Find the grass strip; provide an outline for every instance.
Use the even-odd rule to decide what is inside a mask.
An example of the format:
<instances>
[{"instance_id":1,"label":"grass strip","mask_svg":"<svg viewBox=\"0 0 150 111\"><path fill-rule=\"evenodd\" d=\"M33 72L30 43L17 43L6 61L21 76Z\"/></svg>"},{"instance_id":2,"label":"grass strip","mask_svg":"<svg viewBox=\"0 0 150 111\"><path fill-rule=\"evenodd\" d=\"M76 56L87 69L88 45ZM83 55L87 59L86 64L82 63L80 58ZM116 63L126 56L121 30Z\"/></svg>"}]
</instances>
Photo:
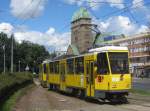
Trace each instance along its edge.
<instances>
[{"instance_id":1,"label":"grass strip","mask_svg":"<svg viewBox=\"0 0 150 111\"><path fill-rule=\"evenodd\" d=\"M0 111L12 111L16 104L17 100L18 100L28 92L26 91L28 91L32 88L34 87L33 83L32 85L30 85L21 89L17 91L11 96L10 96L8 100L6 100L2 107L1 106Z\"/></svg>"}]
</instances>

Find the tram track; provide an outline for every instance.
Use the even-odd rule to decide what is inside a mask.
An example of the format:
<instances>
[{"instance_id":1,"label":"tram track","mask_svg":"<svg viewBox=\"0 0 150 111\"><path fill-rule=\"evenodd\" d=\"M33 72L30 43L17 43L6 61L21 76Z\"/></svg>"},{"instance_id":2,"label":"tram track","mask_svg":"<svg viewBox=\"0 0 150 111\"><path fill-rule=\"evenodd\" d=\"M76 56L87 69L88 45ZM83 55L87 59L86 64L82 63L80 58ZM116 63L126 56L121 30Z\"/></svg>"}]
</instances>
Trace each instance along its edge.
<instances>
[{"instance_id":1,"label":"tram track","mask_svg":"<svg viewBox=\"0 0 150 111\"><path fill-rule=\"evenodd\" d=\"M133 94L129 95L128 99L130 103L126 104L112 104L109 102L101 102L97 100L93 99L84 100L77 97L67 96L69 95L59 93L54 91L48 91L47 89L43 89L43 88L37 84L36 85L34 89L29 91L29 93L28 93L17 102L16 106L14 111L31 111L35 110L42 111L150 111L150 101L148 101L148 96L144 96ZM36 81L37 83L38 83L38 81Z\"/></svg>"},{"instance_id":2,"label":"tram track","mask_svg":"<svg viewBox=\"0 0 150 111\"><path fill-rule=\"evenodd\" d=\"M127 99L132 100L143 102L150 102L150 101L142 99L129 98Z\"/></svg>"},{"instance_id":3,"label":"tram track","mask_svg":"<svg viewBox=\"0 0 150 111\"><path fill-rule=\"evenodd\" d=\"M133 104L138 105L146 107L150 107L150 105L149 101L143 100L144 99L140 100L142 99L129 98L128 98L130 101L129 105L130 103ZM149 104L148 105L148 103L149 103Z\"/></svg>"}]
</instances>

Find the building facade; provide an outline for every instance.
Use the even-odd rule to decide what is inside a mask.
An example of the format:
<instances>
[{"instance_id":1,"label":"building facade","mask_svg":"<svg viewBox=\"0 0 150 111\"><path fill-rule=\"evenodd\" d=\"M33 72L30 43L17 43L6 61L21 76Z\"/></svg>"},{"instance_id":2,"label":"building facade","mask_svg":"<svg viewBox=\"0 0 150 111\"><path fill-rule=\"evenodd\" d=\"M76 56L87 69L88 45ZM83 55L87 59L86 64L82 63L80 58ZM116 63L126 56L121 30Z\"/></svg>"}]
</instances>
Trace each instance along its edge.
<instances>
[{"instance_id":1,"label":"building facade","mask_svg":"<svg viewBox=\"0 0 150 111\"><path fill-rule=\"evenodd\" d=\"M131 67L131 71L134 75L135 76L139 76L143 75L147 77L150 77L150 33L145 33L141 34L135 35L128 37L124 38L111 41L107 42L110 44L110 43L114 45L127 46L129 50L130 54L129 55L131 64L130 69Z\"/></svg>"},{"instance_id":2,"label":"building facade","mask_svg":"<svg viewBox=\"0 0 150 111\"><path fill-rule=\"evenodd\" d=\"M76 55L84 53L88 51L92 46L93 40L92 31L90 27L91 27L91 18L89 13L85 8L81 8L76 12L75 12L72 18L71 27L71 43L68 48L67 53L69 55Z\"/></svg>"}]
</instances>

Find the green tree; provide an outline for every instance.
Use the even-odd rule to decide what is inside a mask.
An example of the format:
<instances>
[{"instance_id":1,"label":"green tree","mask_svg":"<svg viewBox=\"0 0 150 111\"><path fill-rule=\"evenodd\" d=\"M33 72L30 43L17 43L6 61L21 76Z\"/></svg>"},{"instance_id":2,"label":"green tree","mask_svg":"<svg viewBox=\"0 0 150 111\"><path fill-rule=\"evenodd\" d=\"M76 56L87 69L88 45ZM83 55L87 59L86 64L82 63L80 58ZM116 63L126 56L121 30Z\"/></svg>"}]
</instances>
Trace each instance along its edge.
<instances>
[{"instance_id":1,"label":"green tree","mask_svg":"<svg viewBox=\"0 0 150 111\"><path fill-rule=\"evenodd\" d=\"M32 71L32 69L44 60L49 57L49 53L45 48L44 46L37 44L32 43L28 41L24 41L20 44L14 40L13 42L14 44L14 71L18 71L19 62L20 60L21 71L24 71L27 64L29 66L31 71ZM7 36L6 34L2 33L0 33L0 72L4 71L3 70L3 51L2 46L5 45L6 47L6 67L7 71L10 71L11 55L10 57L11 53L11 43L12 39Z\"/></svg>"}]
</instances>

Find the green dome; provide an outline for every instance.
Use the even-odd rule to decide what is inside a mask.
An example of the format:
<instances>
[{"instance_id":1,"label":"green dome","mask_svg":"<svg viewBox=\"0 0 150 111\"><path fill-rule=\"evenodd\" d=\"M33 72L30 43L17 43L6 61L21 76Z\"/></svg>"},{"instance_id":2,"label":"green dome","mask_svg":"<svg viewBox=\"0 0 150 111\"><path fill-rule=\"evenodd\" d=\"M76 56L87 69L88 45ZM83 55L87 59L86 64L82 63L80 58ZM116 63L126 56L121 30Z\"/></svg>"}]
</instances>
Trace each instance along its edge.
<instances>
[{"instance_id":1,"label":"green dome","mask_svg":"<svg viewBox=\"0 0 150 111\"><path fill-rule=\"evenodd\" d=\"M81 8L77 11L75 12L72 18L72 21L75 21L81 18L91 18L89 12L86 10L88 9L86 9L82 7L83 8Z\"/></svg>"}]
</instances>

